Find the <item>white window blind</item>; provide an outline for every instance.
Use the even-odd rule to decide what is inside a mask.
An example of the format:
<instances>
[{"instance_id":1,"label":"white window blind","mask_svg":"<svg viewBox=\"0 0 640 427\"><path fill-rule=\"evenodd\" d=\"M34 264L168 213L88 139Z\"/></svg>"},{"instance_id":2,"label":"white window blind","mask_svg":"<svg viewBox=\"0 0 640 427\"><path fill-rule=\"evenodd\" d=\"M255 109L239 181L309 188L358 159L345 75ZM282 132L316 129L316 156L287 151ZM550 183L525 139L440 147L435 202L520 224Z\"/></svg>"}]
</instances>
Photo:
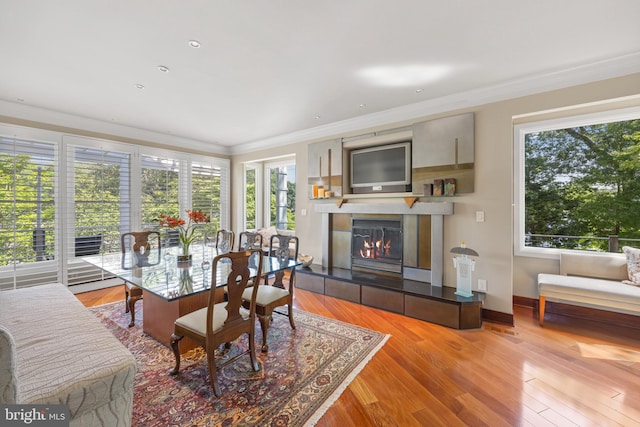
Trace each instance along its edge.
<instances>
[{"instance_id":1,"label":"white window blind","mask_svg":"<svg viewBox=\"0 0 640 427\"><path fill-rule=\"evenodd\" d=\"M0 137L0 220L3 224L0 228L0 289L7 289L30 286L43 283L58 281L58 270L56 262L56 202L55 188L56 174L56 146L52 143Z\"/></svg>"},{"instance_id":2,"label":"white window blind","mask_svg":"<svg viewBox=\"0 0 640 427\"><path fill-rule=\"evenodd\" d=\"M201 210L210 216L210 223L203 227L204 231L207 236L215 236L216 230L227 227L228 223L226 211L222 207L225 194L226 180L220 168L210 163L198 162L192 162L191 169L191 205L193 210ZM223 228L221 224L226 224Z\"/></svg>"},{"instance_id":3,"label":"white window blind","mask_svg":"<svg viewBox=\"0 0 640 427\"><path fill-rule=\"evenodd\" d=\"M147 155L141 155L141 169L142 225L144 229L153 229L158 227L158 217L161 215L168 215L176 217L180 216L180 202L179 198L180 190L180 161L176 159Z\"/></svg>"},{"instance_id":4,"label":"white window blind","mask_svg":"<svg viewBox=\"0 0 640 427\"><path fill-rule=\"evenodd\" d=\"M106 277L102 270L78 259L83 256L120 251L120 234L131 229L130 154L90 147L68 144L67 149L67 222L68 226L66 243L68 264L67 265L68 284L72 285L102 280Z\"/></svg>"}]
</instances>

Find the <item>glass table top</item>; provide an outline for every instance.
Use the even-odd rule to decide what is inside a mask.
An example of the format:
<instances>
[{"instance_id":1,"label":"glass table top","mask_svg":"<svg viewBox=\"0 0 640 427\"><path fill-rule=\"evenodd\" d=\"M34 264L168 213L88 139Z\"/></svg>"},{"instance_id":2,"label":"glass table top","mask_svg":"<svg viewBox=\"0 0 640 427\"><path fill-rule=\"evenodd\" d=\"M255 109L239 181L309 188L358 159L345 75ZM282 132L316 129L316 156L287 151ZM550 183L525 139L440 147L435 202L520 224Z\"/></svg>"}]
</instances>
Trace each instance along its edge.
<instances>
[{"instance_id":1,"label":"glass table top","mask_svg":"<svg viewBox=\"0 0 640 427\"><path fill-rule=\"evenodd\" d=\"M138 260L133 253L123 254L119 252L82 257L83 260L143 289L169 301L207 291L212 287L224 286L228 276L230 264L219 263L216 279L212 281L212 259L219 254L214 247L205 247L193 253L191 263L179 263L177 257L180 253L180 249L176 246L159 250L151 250L145 260ZM284 261L276 257L263 255L262 277L281 271L294 268L302 263L292 259ZM257 272L257 260L250 260L250 269L253 277Z\"/></svg>"}]
</instances>

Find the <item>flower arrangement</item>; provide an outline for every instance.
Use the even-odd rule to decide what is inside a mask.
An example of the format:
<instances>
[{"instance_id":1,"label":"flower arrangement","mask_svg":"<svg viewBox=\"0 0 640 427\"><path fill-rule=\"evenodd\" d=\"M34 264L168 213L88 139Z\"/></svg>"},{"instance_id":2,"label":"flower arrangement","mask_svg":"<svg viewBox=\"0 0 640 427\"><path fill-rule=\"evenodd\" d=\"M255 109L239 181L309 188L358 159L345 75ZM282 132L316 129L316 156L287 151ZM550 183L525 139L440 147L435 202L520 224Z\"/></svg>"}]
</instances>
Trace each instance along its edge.
<instances>
[{"instance_id":1,"label":"flower arrangement","mask_svg":"<svg viewBox=\"0 0 640 427\"><path fill-rule=\"evenodd\" d=\"M201 210L194 210L186 209L187 220L166 215L160 215L158 219L159 225L171 229L179 229L179 242L182 248L183 256L188 256L190 246L195 238L195 231L197 224L208 223L210 220L209 216Z\"/></svg>"}]
</instances>

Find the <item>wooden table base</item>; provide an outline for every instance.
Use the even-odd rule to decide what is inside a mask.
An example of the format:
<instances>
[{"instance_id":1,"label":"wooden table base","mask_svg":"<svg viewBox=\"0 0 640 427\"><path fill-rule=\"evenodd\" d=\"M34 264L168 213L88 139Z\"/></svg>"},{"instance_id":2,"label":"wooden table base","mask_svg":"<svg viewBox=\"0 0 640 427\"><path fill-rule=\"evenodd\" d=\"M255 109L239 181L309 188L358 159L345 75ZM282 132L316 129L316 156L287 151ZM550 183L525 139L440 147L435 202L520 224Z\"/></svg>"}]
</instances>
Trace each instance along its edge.
<instances>
[{"instance_id":1,"label":"wooden table base","mask_svg":"<svg viewBox=\"0 0 640 427\"><path fill-rule=\"evenodd\" d=\"M184 315L202 308L206 307L208 303L209 292L204 292L169 302L149 292L143 291L143 331L165 346L170 347L170 338L174 330L174 323L176 319ZM180 351L183 353L196 347L196 343L186 337L180 341Z\"/></svg>"}]
</instances>

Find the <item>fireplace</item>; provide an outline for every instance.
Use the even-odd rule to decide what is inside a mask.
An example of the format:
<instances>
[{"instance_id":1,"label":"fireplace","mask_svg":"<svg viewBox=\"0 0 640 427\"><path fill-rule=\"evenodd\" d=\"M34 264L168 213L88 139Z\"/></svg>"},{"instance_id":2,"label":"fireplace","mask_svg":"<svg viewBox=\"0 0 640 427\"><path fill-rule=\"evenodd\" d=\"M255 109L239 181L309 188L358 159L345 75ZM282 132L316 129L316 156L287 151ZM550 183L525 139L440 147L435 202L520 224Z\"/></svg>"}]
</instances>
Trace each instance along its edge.
<instances>
[{"instance_id":1,"label":"fireplace","mask_svg":"<svg viewBox=\"0 0 640 427\"><path fill-rule=\"evenodd\" d=\"M351 269L372 269L394 273L402 273L403 255L403 227L401 219L366 218L356 218L351 219Z\"/></svg>"}]
</instances>

